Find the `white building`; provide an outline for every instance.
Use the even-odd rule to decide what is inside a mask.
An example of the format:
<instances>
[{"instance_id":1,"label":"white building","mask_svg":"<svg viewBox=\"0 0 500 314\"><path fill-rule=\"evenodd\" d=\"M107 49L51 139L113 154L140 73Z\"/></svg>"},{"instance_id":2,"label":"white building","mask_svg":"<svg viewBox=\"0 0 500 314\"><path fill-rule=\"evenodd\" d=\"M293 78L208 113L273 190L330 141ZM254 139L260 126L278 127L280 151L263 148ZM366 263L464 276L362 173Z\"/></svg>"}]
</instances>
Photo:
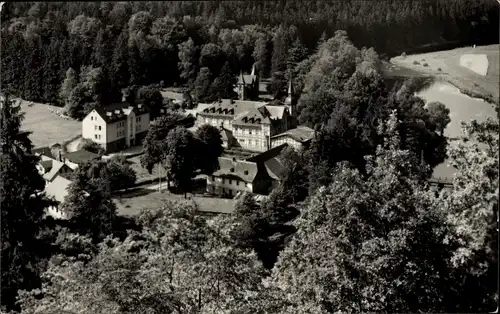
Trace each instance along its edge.
<instances>
[{"instance_id":1,"label":"white building","mask_svg":"<svg viewBox=\"0 0 500 314\"><path fill-rule=\"evenodd\" d=\"M123 102L94 109L86 116L82 122L82 137L93 141L99 144L105 149L107 153L115 152L131 146L140 145L146 135L150 125L150 116L149 109L145 106L141 104L133 106Z\"/></svg>"}]
</instances>

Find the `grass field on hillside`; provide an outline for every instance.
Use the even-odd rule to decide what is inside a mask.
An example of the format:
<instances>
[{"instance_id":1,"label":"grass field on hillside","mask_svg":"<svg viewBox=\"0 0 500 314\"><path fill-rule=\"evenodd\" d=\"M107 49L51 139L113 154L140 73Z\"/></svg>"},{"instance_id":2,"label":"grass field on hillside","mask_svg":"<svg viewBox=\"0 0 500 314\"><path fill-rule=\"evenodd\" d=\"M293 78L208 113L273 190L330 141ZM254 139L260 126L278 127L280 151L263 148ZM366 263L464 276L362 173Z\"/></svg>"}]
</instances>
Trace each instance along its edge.
<instances>
[{"instance_id":1,"label":"grass field on hillside","mask_svg":"<svg viewBox=\"0 0 500 314\"><path fill-rule=\"evenodd\" d=\"M491 45L489 46L482 46L459 48L451 50L428 53L423 54L409 55L405 57L400 56L391 59L391 62L394 67L394 71L405 71L400 68L405 68L411 70L411 74L420 73L424 75L431 75L445 80L451 83L460 89L476 95L491 95L498 99L499 93L499 58L500 54L498 45ZM485 76L479 74L460 65L460 60L463 54L486 54L488 61L488 70Z\"/></svg>"},{"instance_id":2,"label":"grass field on hillside","mask_svg":"<svg viewBox=\"0 0 500 314\"><path fill-rule=\"evenodd\" d=\"M24 101L21 104L22 111L25 112L25 118L22 122L22 130L32 131L30 138L35 148L45 146L50 146L56 143L62 143L75 137L81 133L81 122L62 118L49 110L49 108L56 110L61 110L62 108L36 103L31 106L28 105L28 102Z\"/></svg>"}]
</instances>

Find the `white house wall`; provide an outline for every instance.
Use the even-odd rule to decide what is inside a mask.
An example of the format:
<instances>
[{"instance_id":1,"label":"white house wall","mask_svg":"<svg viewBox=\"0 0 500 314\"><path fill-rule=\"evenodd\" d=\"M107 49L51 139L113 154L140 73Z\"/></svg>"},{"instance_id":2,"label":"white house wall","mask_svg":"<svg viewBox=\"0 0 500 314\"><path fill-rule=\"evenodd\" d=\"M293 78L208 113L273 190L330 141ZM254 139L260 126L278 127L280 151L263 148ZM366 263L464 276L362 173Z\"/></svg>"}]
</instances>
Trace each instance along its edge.
<instances>
[{"instance_id":1,"label":"white house wall","mask_svg":"<svg viewBox=\"0 0 500 314\"><path fill-rule=\"evenodd\" d=\"M103 118L94 110L84 118L82 122L82 137L93 141L102 145L108 142L107 135L107 125ZM99 131L99 127L101 128Z\"/></svg>"}]
</instances>

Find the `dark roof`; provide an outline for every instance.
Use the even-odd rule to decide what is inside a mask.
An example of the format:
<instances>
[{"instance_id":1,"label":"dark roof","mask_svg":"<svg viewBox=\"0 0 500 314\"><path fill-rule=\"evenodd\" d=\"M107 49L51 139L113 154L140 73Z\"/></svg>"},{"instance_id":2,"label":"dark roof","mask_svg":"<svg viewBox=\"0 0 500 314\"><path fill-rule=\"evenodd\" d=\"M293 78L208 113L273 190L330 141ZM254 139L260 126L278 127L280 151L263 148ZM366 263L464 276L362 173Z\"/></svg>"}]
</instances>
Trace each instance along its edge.
<instances>
[{"instance_id":1,"label":"dark roof","mask_svg":"<svg viewBox=\"0 0 500 314\"><path fill-rule=\"evenodd\" d=\"M242 114L235 118L233 125L246 125L265 124L269 124L271 123L269 118L271 115L266 106L261 106L261 107L251 110Z\"/></svg>"},{"instance_id":2,"label":"dark roof","mask_svg":"<svg viewBox=\"0 0 500 314\"><path fill-rule=\"evenodd\" d=\"M288 146L287 142L283 144L278 146L259 154L248 158L247 157L246 161L253 162L264 162L281 154Z\"/></svg>"},{"instance_id":3,"label":"dark roof","mask_svg":"<svg viewBox=\"0 0 500 314\"><path fill-rule=\"evenodd\" d=\"M53 165L52 161L54 160L43 160L45 161L40 161L40 165L44 170L46 172L50 171L51 167L52 169L52 163Z\"/></svg>"},{"instance_id":4,"label":"dark roof","mask_svg":"<svg viewBox=\"0 0 500 314\"><path fill-rule=\"evenodd\" d=\"M275 138L283 136L289 136L299 142L304 143L311 140L314 136L314 130L306 126L299 126L297 127L276 135L271 137L271 138Z\"/></svg>"},{"instance_id":5,"label":"dark roof","mask_svg":"<svg viewBox=\"0 0 500 314\"><path fill-rule=\"evenodd\" d=\"M69 161L78 164L83 164L83 163L91 161L95 159L100 159L100 155L90 152L86 150L81 150L70 153L65 153L64 158Z\"/></svg>"},{"instance_id":6,"label":"dark roof","mask_svg":"<svg viewBox=\"0 0 500 314\"><path fill-rule=\"evenodd\" d=\"M119 121L126 120L128 115L132 109L138 115L145 113L150 111L145 105L141 104L135 105L136 106L131 105L127 102L119 102L121 103L116 103L109 105L101 107L95 108L96 112L104 119L106 123L113 123ZM120 111L117 115L116 110ZM108 115L108 113L109 112L112 114Z\"/></svg>"}]
</instances>

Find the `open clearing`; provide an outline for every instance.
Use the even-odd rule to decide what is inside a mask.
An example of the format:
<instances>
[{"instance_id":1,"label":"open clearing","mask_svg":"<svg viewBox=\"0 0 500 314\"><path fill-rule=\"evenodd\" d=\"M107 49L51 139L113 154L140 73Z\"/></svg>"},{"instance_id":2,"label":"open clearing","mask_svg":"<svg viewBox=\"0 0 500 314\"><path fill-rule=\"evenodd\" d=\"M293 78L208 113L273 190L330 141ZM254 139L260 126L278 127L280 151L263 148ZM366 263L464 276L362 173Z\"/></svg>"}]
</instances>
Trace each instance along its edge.
<instances>
[{"instance_id":1,"label":"open clearing","mask_svg":"<svg viewBox=\"0 0 500 314\"><path fill-rule=\"evenodd\" d=\"M43 104L35 103L29 107L29 102L22 101L21 106L22 111L25 112L25 118L22 122L22 130L32 131L30 138L35 148L46 146L50 146L56 143L60 144L77 136L81 133L81 123L77 121L63 118L50 111L49 109L57 110L61 110L61 108Z\"/></svg>"},{"instance_id":2,"label":"open clearing","mask_svg":"<svg viewBox=\"0 0 500 314\"><path fill-rule=\"evenodd\" d=\"M410 55L404 57L400 56L390 59L391 63L398 69L402 67L421 73L424 75L429 75L446 80L460 89L476 95L491 95L497 99L499 96L499 81L500 67L499 60L500 54L499 49L499 45L468 47L422 54ZM481 55L486 55L487 63L485 60ZM472 69L469 69L469 64Z\"/></svg>"}]
</instances>

